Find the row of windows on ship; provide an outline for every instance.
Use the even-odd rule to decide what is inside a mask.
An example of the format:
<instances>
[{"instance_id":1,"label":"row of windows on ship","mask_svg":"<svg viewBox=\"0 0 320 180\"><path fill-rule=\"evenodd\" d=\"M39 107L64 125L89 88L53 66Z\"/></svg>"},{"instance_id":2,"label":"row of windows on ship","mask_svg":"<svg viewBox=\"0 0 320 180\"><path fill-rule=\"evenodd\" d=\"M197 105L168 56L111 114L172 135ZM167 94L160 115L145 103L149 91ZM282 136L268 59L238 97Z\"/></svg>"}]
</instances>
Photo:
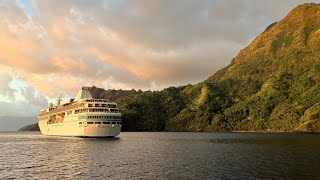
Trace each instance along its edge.
<instances>
[{"instance_id":1,"label":"row of windows on ship","mask_svg":"<svg viewBox=\"0 0 320 180\"><path fill-rule=\"evenodd\" d=\"M91 109L83 109L75 110L74 113L75 114L90 112L96 112L111 113L117 113L120 111L117 109L101 109L91 108L93 109L89 108ZM67 114L68 115L72 114L72 111L68 111Z\"/></svg>"},{"instance_id":2,"label":"row of windows on ship","mask_svg":"<svg viewBox=\"0 0 320 180\"><path fill-rule=\"evenodd\" d=\"M78 119L105 119L116 120L120 120L123 118L120 116L79 116ZM42 117L38 117L39 120L45 120L48 118L44 116ZM56 116L52 116L54 117L49 117L53 119L49 119L52 120L57 120L55 119L59 120L60 122L61 118L59 119L56 118Z\"/></svg>"},{"instance_id":3,"label":"row of windows on ship","mask_svg":"<svg viewBox=\"0 0 320 180\"><path fill-rule=\"evenodd\" d=\"M80 119L110 119L117 120L121 120L121 116L81 116L77 118Z\"/></svg>"},{"instance_id":4,"label":"row of windows on ship","mask_svg":"<svg viewBox=\"0 0 320 180\"><path fill-rule=\"evenodd\" d=\"M116 121L112 122L108 121L110 122L105 121L101 122L97 121L98 122L79 122L79 124L122 124L122 122L114 122ZM51 121L47 122L47 124L55 124L62 123L62 121Z\"/></svg>"},{"instance_id":5,"label":"row of windows on ship","mask_svg":"<svg viewBox=\"0 0 320 180\"><path fill-rule=\"evenodd\" d=\"M123 124L120 122L79 122L79 124Z\"/></svg>"},{"instance_id":6,"label":"row of windows on ship","mask_svg":"<svg viewBox=\"0 0 320 180\"><path fill-rule=\"evenodd\" d=\"M102 99L86 99L85 102L103 102L106 103L110 101L103 99Z\"/></svg>"},{"instance_id":7,"label":"row of windows on ship","mask_svg":"<svg viewBox=\"0 0 320 180\"><path fill-rule=\"evenodd\" d=\"M81 116L77 118L80 120L82 119L86 120L87 119L95 119L104 120L102 119L111 120L115 120L115 123L111 122L110 123L108 122L103 124L121 124L120 120L123 118L120 116ZM63 119L58 119L52 118L54 119L50 119L47 123L48 124L53 124L62 123L63 121ZM85 124L85 122L82 123ZM90 124L89 121L88 124Z\"/></svg>"},{"instance_id":8,"label":"row of windows on ship","mask_svg":"<svg viewBox=\"0 0 320 180\"><path fill-rule=\"evenodd\" d=\"M111 108L115 108L117 107L116 104L88 104L88 107L102 107ZM81 104L77 104L67 105L69 104L61 105L66 109L72 109L78 107L83 107L86 105L83 103L79 103ZM59 109L52 107L48 109L50 110L49 111L55 110L59 110ZM47 112L46 110L42 110L41 113L43 113Z\"/></svg>"},{"instance_id":9,"label":"row of windows on ship","mask_svg":"<svg viewBox=\"0 0 320 180\"><path fill-rule=\"evenodd\" d=\"M88 107L103 107L116 108L116 105L114 104L88 104Z\"/></svg>"},{"instance_id":10,"label":"row of windows on ship","mask_svg":"<svg viewBox=\"0 0 320 180\"><path fill-rule=\"evenodd\" d=\"M120 111L116 109L109 109L111 110L105 109L97 109L93 108L95 109L83 109L75 110L74 114L77 114L90 112L94 112L111 113L117 113ZM63 114L57 114L49 117L56 119L54 118L59 118L64 117L65 113L61 113ZM43 115L38 117L39 120L46 120L47 118L47 116ZM72 114L72 111L69 111L65 114L70 115Z\"/></svg>"}]
</instances>

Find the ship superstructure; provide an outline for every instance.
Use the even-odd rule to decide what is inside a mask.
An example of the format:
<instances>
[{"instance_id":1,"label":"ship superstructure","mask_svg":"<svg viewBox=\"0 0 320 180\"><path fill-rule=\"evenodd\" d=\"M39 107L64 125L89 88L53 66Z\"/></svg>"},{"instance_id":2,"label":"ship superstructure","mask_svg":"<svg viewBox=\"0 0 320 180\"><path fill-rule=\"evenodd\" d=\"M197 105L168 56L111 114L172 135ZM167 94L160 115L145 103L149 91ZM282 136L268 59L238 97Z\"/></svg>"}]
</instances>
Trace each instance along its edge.
<instances>
[{"instance_id":1,"label":"ship superstructure","mask_svg":"<svg viewBox=\"0 0 320 180\"><path fill-rule=\"evenodd\" d=\"M47 108L41 110L38 116L38 124L42 134L47 135L66 136L89 137L114 137L120 134L121 128L121 114L117 108L117 104L109 101L105 99L94 99L91 95L88 87L82 87L79 91L75 98L76 99L71 99L69 103L60 104L61 100L59 98L55 107L51 102Z\"/></svg>"}]
</instances>

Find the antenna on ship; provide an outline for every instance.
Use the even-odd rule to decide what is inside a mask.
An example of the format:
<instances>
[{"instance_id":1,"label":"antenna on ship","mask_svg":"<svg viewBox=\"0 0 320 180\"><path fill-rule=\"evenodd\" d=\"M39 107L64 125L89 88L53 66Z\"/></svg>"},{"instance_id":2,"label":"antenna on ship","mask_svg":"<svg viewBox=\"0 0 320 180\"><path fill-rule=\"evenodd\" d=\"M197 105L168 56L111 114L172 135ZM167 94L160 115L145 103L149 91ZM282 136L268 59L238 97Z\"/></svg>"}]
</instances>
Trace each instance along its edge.
<instances>
[{"instance_id":1,"label":"antenna on ship","mask_svg":"<svg viewBox=\"0 0 320 180\"><path fill-rule=\"evenodd\" d=\"M61 91L58 96L57 103L57 107L61 106L60 105L61 100L62 102L61 95L62 97Z\"/></svg>"}]
</instances>

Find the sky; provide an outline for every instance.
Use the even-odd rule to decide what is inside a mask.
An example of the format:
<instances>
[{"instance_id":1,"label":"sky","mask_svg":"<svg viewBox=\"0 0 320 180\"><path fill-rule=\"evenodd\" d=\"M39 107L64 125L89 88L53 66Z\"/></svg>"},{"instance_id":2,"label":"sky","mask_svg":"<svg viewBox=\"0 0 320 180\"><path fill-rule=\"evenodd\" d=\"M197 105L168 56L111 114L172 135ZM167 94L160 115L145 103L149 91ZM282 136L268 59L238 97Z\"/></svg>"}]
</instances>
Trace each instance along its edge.
<instances>
[{"instance_id":1,"label":"sky","mask_svg":"<svg viewBox=\"0 0 320 180\"><path fill-rule=\"evenodd\" d=\"M309 1L303 0L205 0L198 1L192 0L73 0L56 1L52 0L0 0L0 116L36 116L40 108L46 107L48 103L54 101L60 92L65 98L75 96L81 86L95 86L107 89L126 89L159 90L171 86L177 86L196 83L204 80L221 68L227 66L240 50L246 46L270 24L282 19L296 6L303 3L312 2L319 3L320 0Z\"/></svg>"}]
</instances>

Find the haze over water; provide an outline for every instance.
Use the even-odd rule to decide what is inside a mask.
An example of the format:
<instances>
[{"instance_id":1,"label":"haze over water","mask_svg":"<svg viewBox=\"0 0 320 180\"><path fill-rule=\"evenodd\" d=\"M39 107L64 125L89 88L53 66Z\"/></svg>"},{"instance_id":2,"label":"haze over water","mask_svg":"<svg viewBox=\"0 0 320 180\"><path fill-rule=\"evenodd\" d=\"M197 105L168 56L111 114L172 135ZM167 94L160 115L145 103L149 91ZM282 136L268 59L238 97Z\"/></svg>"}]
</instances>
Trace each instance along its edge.
<instances>
[{"instance_id":1,"label":"haze over water","mask_svg":"<svg viewBox=\"0 0 320 180\"><path fill-rule=\"evenodd\" d=\"M237 133L178 133L122 132L117 139L90 139L59 137L49 137L41 135L37 132L0 132L0 179L121 179L199 179L228 178L283 178L287 179L298 178L320 178L320 146L319 135L281 134Z\"/></svg>"}]
</instances>

